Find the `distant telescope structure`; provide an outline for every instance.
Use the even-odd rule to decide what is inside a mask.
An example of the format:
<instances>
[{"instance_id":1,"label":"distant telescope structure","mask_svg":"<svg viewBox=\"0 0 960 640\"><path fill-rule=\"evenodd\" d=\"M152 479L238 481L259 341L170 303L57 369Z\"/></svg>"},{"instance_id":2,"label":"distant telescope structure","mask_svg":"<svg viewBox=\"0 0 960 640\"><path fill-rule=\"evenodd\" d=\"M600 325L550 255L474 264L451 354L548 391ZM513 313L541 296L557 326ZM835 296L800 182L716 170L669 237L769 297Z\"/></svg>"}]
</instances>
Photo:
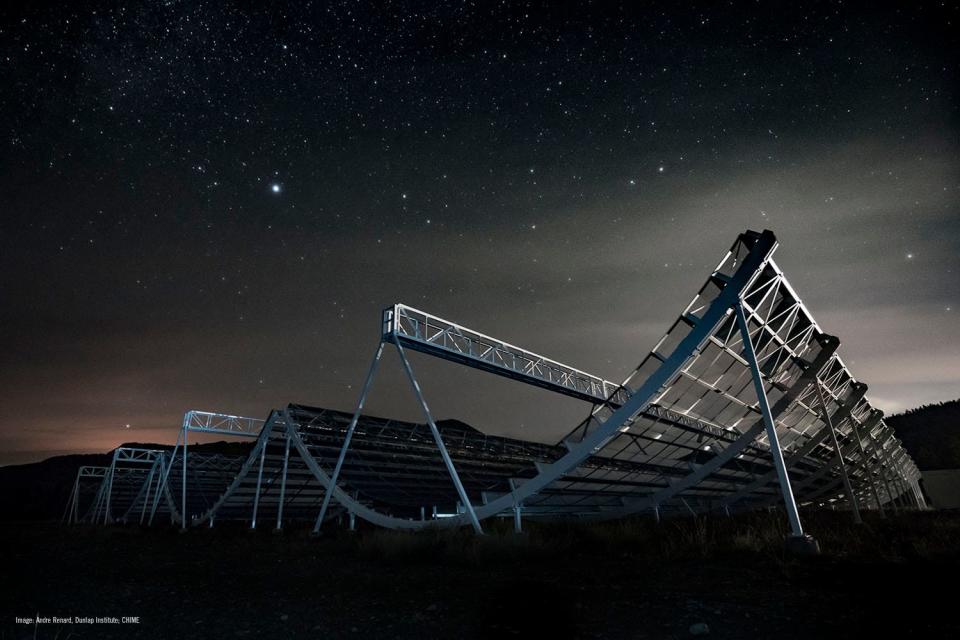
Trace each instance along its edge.
<instances>
[{"instance_id":1,"label":"distant telescope structure","mask_svg":"<svg viewBox=\"0 0 960 640\"><path fill-rule=\"evenodd\" d=\"M508 516L521 531L524 519L606 520L644 514L657 518L716 512L727 513L783 505L789 522L792 543L813 544L804 531L797 506L844 509L859 521L861 509L926 509L916 465L866 396L867 386L855 378L838 354L839 339L823 332L772 258L778 242L771 231L741 234L678 319L623 383L615 383L400 303L384 309L379 343L353 414L295 404L271 411L265 420L197 411L187 411L173 451L117 450L109 467L83 467L78 473L65 521L158 523L167 520L186 529L232 519L282 528L286 522L306 521L318 532L333 519L355 527L357 517L383 528L470 527L481 534L485 519ZM406 354L408 349L584 401L593 407L589 417L553 446L487 434L457 422L435 422ZM425 419L422 424L365 416L362 410L386 349L395 349ZM248 456L188 452L187 437L191 431L246 438L253 443Z\"/></svg>"}]
</instances>

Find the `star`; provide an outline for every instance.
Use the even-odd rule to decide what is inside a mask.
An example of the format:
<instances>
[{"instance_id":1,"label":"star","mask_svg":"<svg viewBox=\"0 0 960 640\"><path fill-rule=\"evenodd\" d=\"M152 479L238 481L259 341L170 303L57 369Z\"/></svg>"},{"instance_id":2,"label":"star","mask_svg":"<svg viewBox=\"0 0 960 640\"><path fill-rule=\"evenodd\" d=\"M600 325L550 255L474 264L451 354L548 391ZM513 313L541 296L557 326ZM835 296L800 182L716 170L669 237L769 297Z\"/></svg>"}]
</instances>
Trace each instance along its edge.
<instances>
[{"instance_id":1,"label":"star","mask_svg":"<svg viewBox=\"0 0 960 640\"><path fill-rule=\"evenodd\" d=\"M270 185L270 189L272 193L277 194L281 193L282 189L281 185L278 183L273 183Z\"/></svg>"}]
</instances>

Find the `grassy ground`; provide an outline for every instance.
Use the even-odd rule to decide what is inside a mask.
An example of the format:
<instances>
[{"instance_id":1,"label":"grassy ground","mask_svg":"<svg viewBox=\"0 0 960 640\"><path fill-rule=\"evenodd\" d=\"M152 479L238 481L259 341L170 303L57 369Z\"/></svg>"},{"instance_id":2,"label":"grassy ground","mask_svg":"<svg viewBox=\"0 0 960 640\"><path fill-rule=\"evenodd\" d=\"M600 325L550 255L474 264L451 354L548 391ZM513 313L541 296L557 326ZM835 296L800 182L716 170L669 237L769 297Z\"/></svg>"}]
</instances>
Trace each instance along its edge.
<instances>
[{"instance_id":1,"label":"grassy ground","mask_svg":"<svg viewBox=\"0 0 960 640\"><path fill-rule=\"evenodd\" d=\"M303 531L289 530L280 535L227 528L186 532L124 528L64 528L56 525L4 524L0 530L4 552L0 638L311 638L689 638L692 625L706 624L711 638L917 637L960 638L960 611L955 611L955 581L960 563L960 514L914 513L852 525L846 513L805 513L806 528L818 538L825 552L819 557L790 557L783 552L784 515L772 513L655 523L647 519L587 526L538 526L522 537L513 535L507 526L489 526L489 535L479 538L467 532L404 534L373 529L312 539ZM29 617L39 614L53 616L140 616L140 625L14 625L14 616Z\"/></svg>"}]
</instances>

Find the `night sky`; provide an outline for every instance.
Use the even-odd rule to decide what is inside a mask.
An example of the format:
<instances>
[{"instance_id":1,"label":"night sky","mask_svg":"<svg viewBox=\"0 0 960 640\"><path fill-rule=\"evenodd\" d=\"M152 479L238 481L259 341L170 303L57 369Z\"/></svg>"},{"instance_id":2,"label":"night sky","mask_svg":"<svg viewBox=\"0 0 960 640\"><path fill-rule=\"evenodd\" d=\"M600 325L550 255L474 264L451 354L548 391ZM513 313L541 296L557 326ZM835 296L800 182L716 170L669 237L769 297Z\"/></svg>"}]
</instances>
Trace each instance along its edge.
<instances>
[{"instance_id":1,"label":"night sky","mask_svg":"<svg viewBox=\"0 0 960 640\"><path fill-rule=\"evenodd\" d=\"M184 410L199 409L265 417L271 408L294 402L351 410L377 342L382 308L401 301L610 379L622 380L678 315L740 231L770 228L782 242L776 259L826 332L841 336L841 354L879 407L892 412L960 396L960 160L956 3L902 3L902 9L857 9L837 3L707 3L679 11L673 2L630 8L578 1L576 11L545 3L273 3L252 10L215 2L70 3L1 10L0 41L0 465L68 451L106 450L126 441L172 442ZM456 417L491 432L555 442L588 412L583 404L413 353L412 360L436 417ZM420 419L395 355L390 353L367 406L371 414Z\"/></svg>"}]
</instances>

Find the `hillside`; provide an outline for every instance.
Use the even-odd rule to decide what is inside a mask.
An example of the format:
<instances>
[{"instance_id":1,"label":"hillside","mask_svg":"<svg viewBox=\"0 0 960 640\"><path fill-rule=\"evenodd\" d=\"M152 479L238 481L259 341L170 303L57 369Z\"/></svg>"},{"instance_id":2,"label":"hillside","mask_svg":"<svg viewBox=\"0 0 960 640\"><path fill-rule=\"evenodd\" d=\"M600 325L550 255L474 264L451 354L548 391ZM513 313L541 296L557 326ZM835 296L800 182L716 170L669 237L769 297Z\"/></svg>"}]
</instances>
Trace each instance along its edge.
<instances>
[{"instance_id":1,"label":"hillside","mask_svg":"<svg viewBox=\"0 0 960 640\"><path fill-rule=\"evenodd\" d=\"M0 521L52 520L61 518L78 470L82 466L107 466L111 463L112 452L101 454L69 455L52 457L40 462L0 467ZM191 444L191 451L244 455L253 444L245 443L214 442L203 444ZM147 443L126 443L120 446L156 449L170 449L171 445L162 445Z\"/></svg>"},{"instance_id":2,"label":"hillside","mask_svg":"<svg viewBox=\"0 0 960 640\"><path fill-rule=\"evenodd\" d=\"M960 399L936 404L925 405L907 412L885 418L886 423L893 428L921 470L960 468Z\"/></svg>"},{"instance_id":3,"label":"hillside","mask_svg":"<svg viewBox=\"0 0 960 640\"><path fill-rule=\"evenodd\" d=\"M37 463L0 467L0 520L53 520L61 517L78 468L83 465L104 466L110 463L111 453L57 456ZM921 470L960 468L960 400L923 406L885 419L893 427ZM190 446L195 451L215 452L244 455L252 443L235 443L217 442ZM169 448L169 445L129 443L122 446L137 446L147 448ZM440 421L445 424L471 429L468 425L454 421Z\"/></svg>"}]
</instances>

